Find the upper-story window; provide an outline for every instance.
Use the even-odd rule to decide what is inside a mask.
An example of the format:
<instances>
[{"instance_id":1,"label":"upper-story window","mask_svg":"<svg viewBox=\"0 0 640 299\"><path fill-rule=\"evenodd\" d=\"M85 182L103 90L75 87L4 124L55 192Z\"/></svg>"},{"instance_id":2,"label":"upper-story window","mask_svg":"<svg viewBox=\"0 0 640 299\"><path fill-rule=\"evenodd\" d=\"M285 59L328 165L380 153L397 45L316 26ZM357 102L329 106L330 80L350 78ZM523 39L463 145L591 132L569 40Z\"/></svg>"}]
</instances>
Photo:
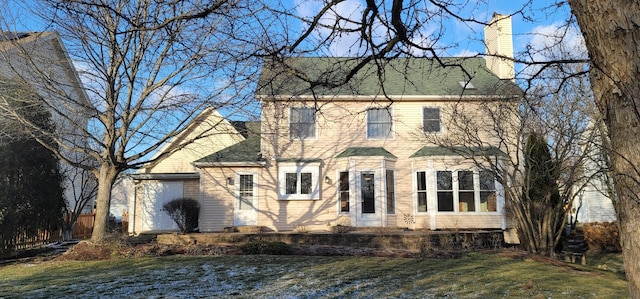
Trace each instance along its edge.
<instances>
[{"instance_id":1,"label":"upper-story window","mask_svg":"<svg viewBox=\"0 0 640 299\"><path fill-rule=\"evenodd\" d=\"M438 107L423 107L423 131L426 133L436 133L441 131L440 108Z\"/></svg>"},{"instance_id":2,"label":"upper-story window","mask_svg":"<svg viewBox=\"0 0 640 299\"><path fill-rule=\"evenodd\" d=\"M290 123L290 137L293 139L307 139L316 137L316 110L313 108L307 108L304 107L300 108L291 108Z\"/></svg>"},{"instance_id":3,"label":"upper-story window","mask_svg":"<svg viewBox=\"0 0 640 299\"><path fill-rule=\"evenodd\" d=\"M372 139L385 139L394 137L393 131L392 114L392 109L388 107L386 108L372 108L367 110L367 138Z\"/></svg>"}]
</instances>

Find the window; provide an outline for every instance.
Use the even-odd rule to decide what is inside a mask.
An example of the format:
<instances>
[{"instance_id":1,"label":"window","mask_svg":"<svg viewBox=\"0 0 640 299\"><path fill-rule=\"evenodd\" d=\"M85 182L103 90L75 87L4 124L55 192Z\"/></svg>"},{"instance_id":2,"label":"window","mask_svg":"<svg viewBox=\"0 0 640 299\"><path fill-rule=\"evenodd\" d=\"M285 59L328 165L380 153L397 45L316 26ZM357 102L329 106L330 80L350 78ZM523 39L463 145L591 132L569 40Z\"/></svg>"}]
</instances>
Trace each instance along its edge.
<instances>
[{"instance_id":1,"label":"window","mask_svg":"<svg viewBox=\"0 0 640 299\"><path fill-rule=\"evenodd\" d=\"M472 171L458 171L458 190L459 212L471 212L475 211L475 205L473 173Z\"/></svg>"},{"instance_id":2,"label":"window","mask_svg":"<svg viewBox=\"0 0 640 299\"><path fill-rule=\"evenodd\" d=\"M483 170L478 171L466 170L460 170L458 171L436 171L436 186L435 199L433 199L437 205L437 212L458 212L462 213L481 212L498 212L498 207L495 176L491 171ZM415 184L416 188L416 196L418 212L427 212L428 197L427 194L427 178L428 172L424 171L417 171Z\"/></svg>"},{"instance_id":3,"label":"window","mask_svg":"<svg viewBox=\"0 0 640 299\"><path fill-rule=\"evenodd\" d=\"M380 139L393 138L392 123L392 112L391 108L372 108L367 111L367 138L374 139Z\"/></svg>"},{"instance_id":4,"label":"window","mask_svg":"<svg viewBox=\"0 0 640 299\"><path fill-rule=\"evenodd\" d=\"M376 183L375 174L372 172L361 172L360 177L361 198L362 206L362 214L376 214L376 189L375 191Z\"/></svg>"},{"instance_id":5,"label":"window","mask_svg":"<svg viewBox=\"0 0 640 299\"><path fill-rule=\"evenodd\" d=\"M279 199L319 199L319 163L311 163L303 165L298 165L295 163L285 163L283 164L279 164Z\"/></svg>"},{"instance_id":6,"label":"window","mask_svg":"<svg viewBox=\"0 0 640 299\"><path fill-rule=\"evenodd\" d=\"M441 131L440 114L440 108L436 107L423 107L423 131L426 133L435 133Z\"/></svg>"},{"instance_id":7,"label":"window","mask_svg":"<svg viewBox=\"0 0 640 299\"><path fill-rule=\"evenodd\" d=\"M491 171L483 170L479 172L480 198L480 206L482 212L496 212L497 210L496 192L495 187L495 177Z\"/></svg>"},{"instance_id":8,"label":"window","mask_svg":"<svg viewBox=\"0 0 640 299\"><path fill-rule=\"evenodd\" d=\"M291 108L290 125L290 137L293 139L301 139L316 138L316 125L315 127L316 110L313 108Z\"/></svg>"},{"instance_id":9,"label":"window","mask_svg":"<svg viewBox=\"0 0 640 299\"><path fill-rule=\"evenodd\" d=\"M395 214L395 188L394 171L392 170L387 170L386 172L387 204L387 213L390 214Z\"/></svg>"},{"instance_id":10,"label":"window","mask_svg":"<svg viewBox=\"0 0 640 299\"><path fill-rule=\"evenodd\" d=\"M286 194L311 194L312 180L312 173L286 173Z\"/></svg>"},{"instance_id":11,"label":"window","mask_svg":"<svg viewBox=\"0 0 640 299\"><path fill-rule=\"evenodd\" d=\"M422 171L424 172L416 172L417 188L416 187L417 194L418 208L418 212L427 212L427 199L426 176L426 172Z\"/></svg>"},{"instance_id":12,"label":"window","mask_svg":"<svg viewBox=\"0 0 640 299\"><path fill-rule=\"evenodd\" d=\"M339 192L340 208L340 212L349 212L349 173L347 172L340 172L339 177Z\"/></svg>"},{"instance_id":13,"label":"window","mask_svg":"<svg viewBox=\"0 0 640 299\"><path fill-rule=\"evenodd\" d=\"M437 171L437 196L438 212L450 212L454 211L453 195L452 172L450 171Z\"/></svg>"}]
</instances>

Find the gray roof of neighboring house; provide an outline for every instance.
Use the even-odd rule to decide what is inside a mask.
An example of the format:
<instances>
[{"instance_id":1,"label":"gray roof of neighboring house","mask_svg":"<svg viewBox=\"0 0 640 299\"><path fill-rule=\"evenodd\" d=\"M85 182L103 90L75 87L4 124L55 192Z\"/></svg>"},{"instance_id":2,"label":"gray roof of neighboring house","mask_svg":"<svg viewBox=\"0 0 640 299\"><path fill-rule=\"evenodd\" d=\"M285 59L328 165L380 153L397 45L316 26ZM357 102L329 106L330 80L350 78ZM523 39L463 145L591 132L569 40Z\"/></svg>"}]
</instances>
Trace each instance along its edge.
<instances>
[{"instance_id":1,"label":"gray roof of neighboring house","mask_svg":"<svg viewBox=\"0 0 640 299\"><path fill-rule=\"evenodd\" d=\"M38 33L28 32L14 32L4 31L0 31L0 42L15 40L27 37L33 34L37 34Z\"/></svg>"},{"instance_id":2,"label":"gray roof of neighboring house","mask_svg":"<svg viewBox=\"0 0 640 299\"><path fill-rule=\"evenodd\" d=\"M218 163L241 162L262 162L263 160L260 154L260 122L241 122L235 121L231 123L246 139L238 143L195 161L194 163Z\"/></svg>"},{"instance_id":3,"label":"gray roof of neighboring house","mask_svg":"<svg viewBox=\"0 0 640 299\"><path fill-rule=\"evenodd\" d=\"M397 157L382 147L349 147L336 156L336 158L350 157L357 156L368 157L377 156L381 156L389 158L397 158Z\"/></svg>"},{"instance_id":4,"label":"gray roof of neighboring house","mask_svg":"<svg viewBox=\"0 0 640 299\"><path fill-rule=\"evenodd\" d=\"M429 58L395 58L388 60L376 61L382 64L380 76L375 62L369 62L346 84L333 88L322 86L319 82L330 82L335 83L342 79L361 59L338 57L301 57L284 59L284 64L267 59L264 63L256 94L260 96L277 95L314 95L321 96L344 95L455 95L478 95L511 97L523 94L516 84L508 80L501 80L486 67L485 59L477 57L469 58L443 58L439 60L448 66L443 67L440 62ZM464 73L463 69L470 74L471 79ZM463 87L468 81L470 84Z\"/></svg>"},{"instance_id":5,"label":"gray roof of neighboring house","mask_svg":"<svg viewBox=\"0 0 640 299\"><path fill-rule=\"evenodd\" d=\"M410 156L410 158L420 157L435 156L461 156L468 155L472 154L478 156L478 155L499 156L507 156L507 154L498 148L493 146L487 147L472 147L456 146L452 147L430 146L425 146L420 149Z\"/></svg>"}]
</instances>

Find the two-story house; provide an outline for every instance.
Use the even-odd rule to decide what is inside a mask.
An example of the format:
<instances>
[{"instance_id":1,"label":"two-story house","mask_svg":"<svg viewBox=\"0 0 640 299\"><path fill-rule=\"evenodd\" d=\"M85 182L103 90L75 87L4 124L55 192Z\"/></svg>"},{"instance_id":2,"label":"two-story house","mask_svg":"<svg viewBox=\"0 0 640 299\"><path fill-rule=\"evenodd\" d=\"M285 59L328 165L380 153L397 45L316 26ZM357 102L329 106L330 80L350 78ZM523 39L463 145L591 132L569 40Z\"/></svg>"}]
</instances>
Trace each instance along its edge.
<instances>
[{"instance_id":1,"label":"two-story house","mask_svg":"<svg viewBox=\"0 0 640 299\"><path fill-rule=\"evenodd\" d=\"M85 148L87 141L83 134L78 134L88 127L88 116L84 108L91 104L78 74L59 35L54 32L0 32L0 96L4 96L1 90L8 86L22 86L23 91L29 93L33 92L47 103L57 134L66 146L60 147L60 151L71 163L83 163L89 159L87 155L74 151L76 147ZM90 190L97 184L92 176L85 176L82 170L67 163L61 163L61 169L65 178L63 183L65 191L64 196L72 211L77 204L79 209L86 200L87 201L81 212L88 213L92 211L94 205ZM0 105L7 104L1 100Z\"/></svg>"},{"instance_id":2,"label":"two-story house","mask_svg":"<svg viewBox=\"0 0 640 299\"><path fill-rule=\"evenodd\" d=\"M321 230L337 224L361 227L403 227L433 229L457 229L468 228L507 229L507 220L503 188L491 171L484 170L451 147L444 147L433 140L462 133L448 125L456 115L473 118L490 127L495 125L495 119L483 114L481 107L496 105L514 105L521 92L513 82L513 62L499 58L513 56L510 19L497 15L495 21L486 28L488 58L398 58L368 63L346 83L333 86L318 83L337 82L361 60L349 58L319 57L288 58L281 61L265 59L256 94L262 109L260 122L249 122L234 126L241 140L230 146L194 160L193 177L198 179L200 208L200 232L219 231L232 226L257 225L277 231L292 230L300 226L313 230ZM507 152L504 143L487 134L482 146L470 150L480 155L491 155L498 159ZM143 205L144 195L137 205Z\"/></svg>"}]
</instances>

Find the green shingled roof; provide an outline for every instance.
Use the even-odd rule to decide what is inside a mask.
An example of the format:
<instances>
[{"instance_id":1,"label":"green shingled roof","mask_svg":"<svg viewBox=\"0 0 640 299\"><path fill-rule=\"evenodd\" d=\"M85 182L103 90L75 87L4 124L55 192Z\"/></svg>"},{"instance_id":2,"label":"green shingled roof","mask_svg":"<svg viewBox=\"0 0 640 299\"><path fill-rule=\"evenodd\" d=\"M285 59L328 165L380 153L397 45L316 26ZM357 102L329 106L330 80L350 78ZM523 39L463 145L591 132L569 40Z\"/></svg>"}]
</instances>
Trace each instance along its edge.
<instances>
[{"instance_id":1,"label":"green shingled roof","mask_svg":"<svg viewBox=\"0 0 640 299\"><path fill-rule=\"evenodd\" d=\"M485 67L486 61L482 58L442 58L441 61L448 65L458 65L443 67L437 61L427 58L396 58L389 60L380 61L383 65L383 74L378 77L378 70L375 63L370 62L347 83L338 87L330 88L319 85L312 87L313 82L339 82L360 60L354 58L320 57L287 58L283 64L265 60L256 93L263 96L278 95L394 95L488 95L513 96L521 94L521 90L512 81L500 79ZM462 86L467 82L471 82L466 89ZM471 79L464 73L463 69L471 75Z\"/></svg>"},{"instance_id":2,"label":"green shingled roof","mask_svg":"<svg viewBox=\"0 0 640 299\"><path fill-rule=\"evenodd\" d=\"M478 147L468 147L458 146L450 148L437 146L425 146L420 149L410 156L410 158L432 156L450 156L473 155L506 156L508 155L498 148L493 146L489 147L482 148Z\"/></svg>"},{"instance_id":3,"label":"green shingled roof","mask_svg":"<svg viewBox=\"0 0 640 299\"><path fill-rule=\"evenodd\" d=\"M262 158L260 155L260 122L234 122L233 124L246 139L238 143L195 161L195 163L217 163L240 162L263 162Z\"/></svg>"},{"instance_id":4,"label":"green shingled roof","mask_svg":"<svg viewBox=\"0 0 640 299\"><path fill-rule=\"evenodd\" d=\"M397 158L397 157L385 149L381 147L349 147L335 157L338 158L357 156L368 157L375 156L382 156L390 158Z\"/></svg>"}]
</instances>

